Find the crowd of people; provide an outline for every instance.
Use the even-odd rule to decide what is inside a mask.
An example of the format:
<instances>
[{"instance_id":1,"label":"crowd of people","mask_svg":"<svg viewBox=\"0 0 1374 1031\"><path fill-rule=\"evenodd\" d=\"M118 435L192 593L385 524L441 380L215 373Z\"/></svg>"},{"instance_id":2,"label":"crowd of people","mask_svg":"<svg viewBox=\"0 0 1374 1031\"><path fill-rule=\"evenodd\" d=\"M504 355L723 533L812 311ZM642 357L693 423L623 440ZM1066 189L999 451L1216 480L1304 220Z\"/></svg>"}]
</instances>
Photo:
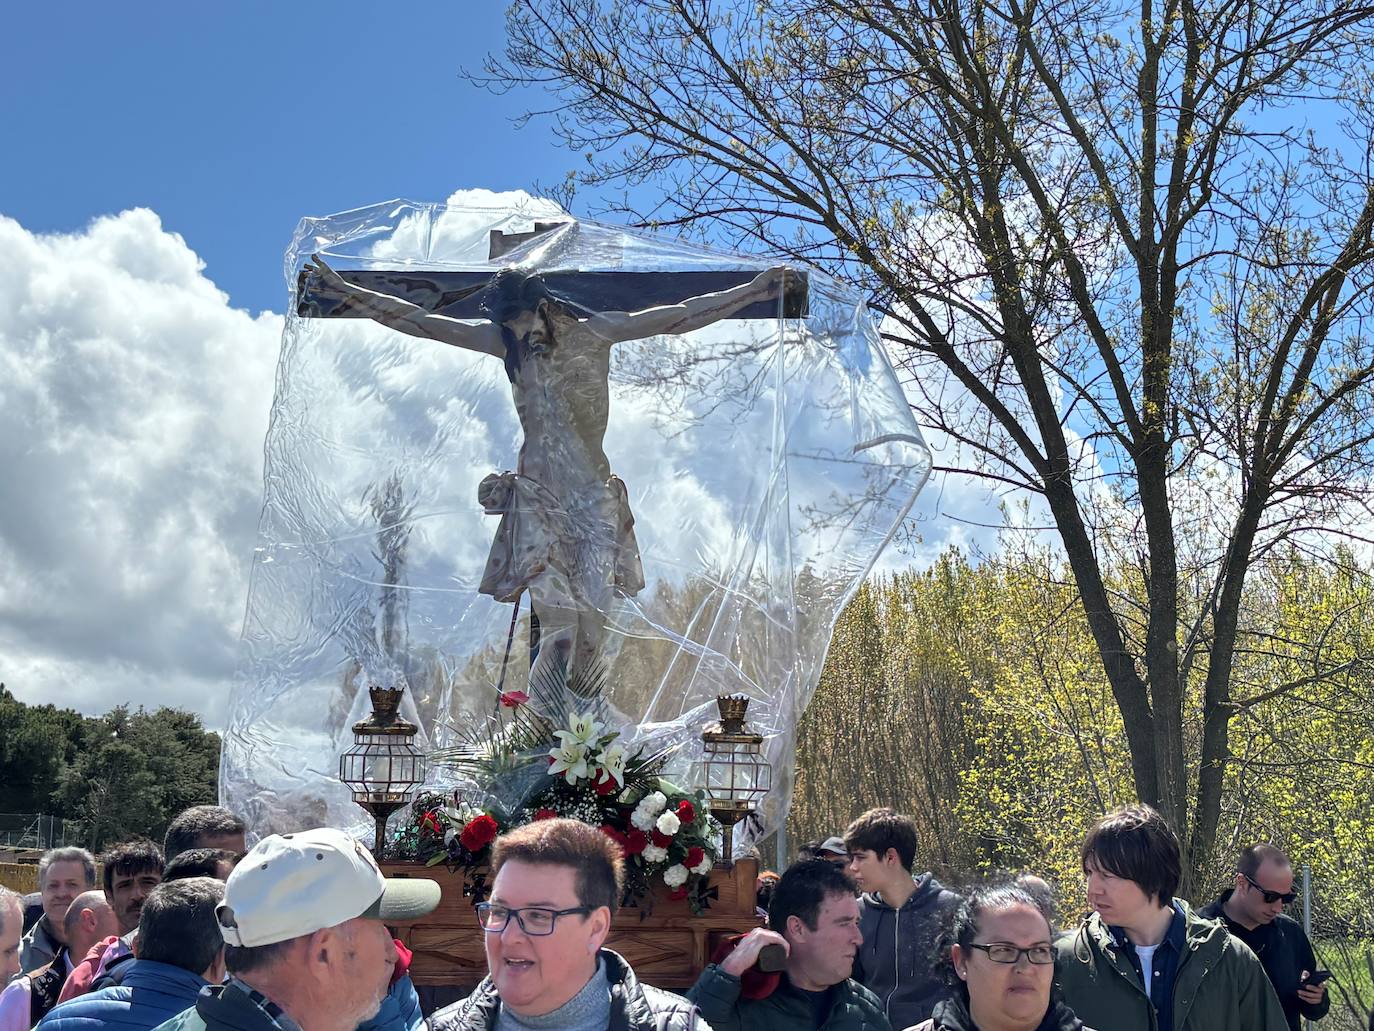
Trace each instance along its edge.
<instances>
[{"instance_id":1,"label":"crowd of people","mask_svg":"<svg viewBox=\"0 0 1374 1031\"><path fill-rule=\"evenodd\" d=\"M1178 839L1158 812L1136 804L1101 817L1083 841L1081 856L1091 914L1060 930L1052 886L1030 873L956 892L918 869L915 823L888 808L865 812L841 834L808 846L795 864L758 878L762 926L724 942L685 997L641 982L624 958L606 947L624 888L621 846L592 826L568 819L545 819L508 832L494 846L489 897L477 906L489 973L467 999L424 1017L408 972L410 953L389 929L419 921L440 903L440 886L427 878L385 879L367 849L343 832L326 828L266 837L248 851L243 821L218 806L196 806L175 818L161 847L147 840L117 844L97 860L82 848L57 848L42 856L35 898L0 888L0 1031L417 1031L516 1031L535 1029L606 1031L1297 1031L1300 1019L1320 1020L1329 1008L1325 976L1300 925L1282 913L1293 898L1293 868L1281 849L1265 843L1246 848L1238 855L1233 886L1199 909L1176 897L1182 874Z\"/></svg>"}]
</instances>

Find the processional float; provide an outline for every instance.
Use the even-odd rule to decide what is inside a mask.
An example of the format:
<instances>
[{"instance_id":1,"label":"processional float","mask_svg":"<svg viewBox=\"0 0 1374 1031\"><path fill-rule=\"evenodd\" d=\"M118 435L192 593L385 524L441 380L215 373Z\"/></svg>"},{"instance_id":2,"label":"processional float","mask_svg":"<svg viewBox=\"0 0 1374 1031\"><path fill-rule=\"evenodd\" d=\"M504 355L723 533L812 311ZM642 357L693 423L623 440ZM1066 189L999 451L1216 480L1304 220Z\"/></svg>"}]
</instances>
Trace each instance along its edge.
<instances>
[{"instance_id":1,"label":"processional float","mask_svg":"<svg viewBox=\"0 0 1374 1031\"><path fill-rule=\"evenodd\" d=\"M930 459L859 291L822 273L704 249L663 236L575 219L540 201L488 208L398 201L301 223L285 259L291 296L266 447L265 497L244 630L245 656L222 749L221 798L259 833L326 824L364 834L372 811L381 851L477 868L496 829L556 812L601 823L633 858L640 888L701 910L722 896L711 860L730 861L730 826L740 847L781 827L789 805L797 724L818 680L835 619L901 522L929 473ZM413 798L409 816L386 832L385 816Z\"/></svg>"}]
</instances>

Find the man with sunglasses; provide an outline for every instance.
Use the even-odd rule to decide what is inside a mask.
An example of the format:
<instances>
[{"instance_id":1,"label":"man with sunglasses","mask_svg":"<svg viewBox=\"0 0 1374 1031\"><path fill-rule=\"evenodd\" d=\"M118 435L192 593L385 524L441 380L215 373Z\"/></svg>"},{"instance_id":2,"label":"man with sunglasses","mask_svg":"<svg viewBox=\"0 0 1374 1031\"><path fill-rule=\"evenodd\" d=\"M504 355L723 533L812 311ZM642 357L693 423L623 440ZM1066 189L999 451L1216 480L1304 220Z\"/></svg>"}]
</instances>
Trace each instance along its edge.
<instances>
[{"instance_id":1,"label":"man with sunglasses","mask_svg":"<svg viewBox=\"0 0 1374 1031\"><path fill-rule=\"evenodd\" d=\"M1299 923L1283 913L1283 907L1295 901L1294 874L1289 858L1278 848L1269 844L1255 844L1240 852L1234 885L1201 911L1201 916L1222 921L1232 935L1246 944L1258 956L1276 991L1291 1031L1299 1031L1300 1019L1319 1020L1327 1014L1330 1004L1325 985L1305 983L1319 966L1310 942Z\"/></svg>"},{"instance_id":2,"label":"man with sunglasses","mask_svg":"<svg viewBox=\"0 0 1374 1031\"><path fill-rule=\"evenodd\" d=\"M1118 1031L1286 1031L1282 1008L1255 954L1217 922L1202 918L1175 896L1183 873L1178 838L1159 812L1147 805L1135 804L1108 813L1090 829L1080 852L1089 903L1095 909L1074 932L1056 939L1056 979L1064 1000L1087 1026Z\"/></svg>"},{"instance_id":3,"label":"man with sunglasses","mask_svg":"<svg viewBox=\"0 0 1374 1031\"><path fill-rule=\"evenodd\" d=\"M483 929L489 974L467 999L437 1012L430 1021L434 1031L516 1031L533 1028L585 1031L711 1031L692 1005L679 996L639 983L628 963L618 954L603 947L623 888L623 860L618 845L596 828L570 819L548 819L525 825L497 839L492 856L493 883L490 900L478 906L478 920Z\"/></svg>"}]
</instances>

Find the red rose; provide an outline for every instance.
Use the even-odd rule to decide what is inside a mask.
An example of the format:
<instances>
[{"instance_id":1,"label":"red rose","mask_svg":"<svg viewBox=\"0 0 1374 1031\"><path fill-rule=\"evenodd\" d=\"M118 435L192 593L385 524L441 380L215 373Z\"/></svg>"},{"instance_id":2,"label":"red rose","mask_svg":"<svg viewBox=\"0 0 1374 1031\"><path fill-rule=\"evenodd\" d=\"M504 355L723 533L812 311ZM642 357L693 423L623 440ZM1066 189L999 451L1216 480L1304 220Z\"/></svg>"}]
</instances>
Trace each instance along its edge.
<instances>
[{"instance_id":1,"label":"red rose","mask_svg":"<svg viewBox=\"0 0 1374 1031\"><path fill-rule=\"evenodd\" d=\"M529 696L526 692L518 690L505 692L500 695L500 704L504 707L513 709L528 702Z\"/></svg>"},{"instance_id":2,"label":"red rose","mask_svg":"<svg viewBox=\"0 0 1374 1031\"><path fill-rule=\"evenodd\" d=\"M619 845L623 854L627 843L625 835L610 824L603 824L599 827L600 831Z\"/></svg>"},{"instance_id":3,"label":"red rose","mask_svg":"<svg viewBox=\"0 0 1374 1031\"><path fill-rule=\"evenodd\" d=\"M663 834L655 829L652 834L652 841L654 845L665 849L671 845L673 840L672 836Z\"/></svg>"},{"instance_id":4,"label":"red rose","mask_svg":"<svg viewBox=\"0 0 1374 1031\"><path fill-rule=\"evenodd\" d=\"M550 808L544 807L537 810L534 815L533 820L538 821L555 818L558 816L557 812Z\"/></svg>"},{"instance_id":5,"label":"red rose","mask_svg":"<svg viewBox=\"0 0 1374 1031\"><path fill-rule=\"evenodd\" d=\"M636 828L629 831L625 834L624 850L627 857L641 854L649 844L649 838L644 832Z\"/></svg>"},{"instance_id":6,"label":"red rose","mask_svg":"<svg viewBox=\"0 0 1374 1031\"><path fill-rule=\"evenodd\" d=\"M688 887L684 884L670 891L668 897L671 900L681 900L686 898L688 894Z\"/></svg>"},{"instance_id":7,"label":"red rose","mask_svg":"<svg viewBox=\"0 0 1374 1031\"><path fill-rule=\"evenodd\" d=\"M700 847L690 847L685 858L683 865L687 867L689 871L693 870L705 860L705 851Z\"/></svg>"},{"instance_id":8,"label":"red rose","mask_svg":"<svg viewBox=\"0 0 1374 1031\"><path fill-rule=\"evenodd\" d=\"M696 820L696 812L694 806L689 800L683 799L678 805L677 810L677 814L680 821L683 825L691 824Z\"/></svg>"},{"instance_id":9,"label":"red rose","mask_svg":"<svg viewBox=\"0 0 1374 1031\"><path fill-rule=\"evenodd\" d=\"M594 783L594 789L598 795L604 797L619 791L620 787L613 777L603 769L600 776Z\"/></svg>"},{"instance_id":10,"label":"red rose","mask_svg":"<svg viewBox=\"0 0 1374 1031\"><path fill-rule=\"evenodd\" d=\"M497 836L499 832L499 827L495 819L488 814L482 814L468 823L459 835L460 842L464 848L473 853L479 852L492 842Z\"/></svg>"}]
</instances>

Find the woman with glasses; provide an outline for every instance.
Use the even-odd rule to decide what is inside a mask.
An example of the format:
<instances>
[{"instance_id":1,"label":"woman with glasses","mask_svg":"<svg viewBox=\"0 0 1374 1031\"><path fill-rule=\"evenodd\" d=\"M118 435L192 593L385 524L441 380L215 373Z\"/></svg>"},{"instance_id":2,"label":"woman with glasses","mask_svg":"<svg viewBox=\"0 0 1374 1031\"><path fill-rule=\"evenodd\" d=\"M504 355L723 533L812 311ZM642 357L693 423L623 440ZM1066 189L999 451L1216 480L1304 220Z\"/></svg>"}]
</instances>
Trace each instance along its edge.
<instances>
[{"instance_id":1,"label":"woman with glasses","mask_svg":"<svg viewBox=\"0 0 1374 1031\"><path fill-rule=\"evenodd\" d=\"M957 979L953 997L937 1005L932 1018L908 1031L1082 1031L1084 1026L1066 1005L1053 999L1054 961L1052 930L1039 902L1028 892L1012 883L981 888L971 893L956 910L948 941L946 960Z\"/></svg>"}]
</instances>

